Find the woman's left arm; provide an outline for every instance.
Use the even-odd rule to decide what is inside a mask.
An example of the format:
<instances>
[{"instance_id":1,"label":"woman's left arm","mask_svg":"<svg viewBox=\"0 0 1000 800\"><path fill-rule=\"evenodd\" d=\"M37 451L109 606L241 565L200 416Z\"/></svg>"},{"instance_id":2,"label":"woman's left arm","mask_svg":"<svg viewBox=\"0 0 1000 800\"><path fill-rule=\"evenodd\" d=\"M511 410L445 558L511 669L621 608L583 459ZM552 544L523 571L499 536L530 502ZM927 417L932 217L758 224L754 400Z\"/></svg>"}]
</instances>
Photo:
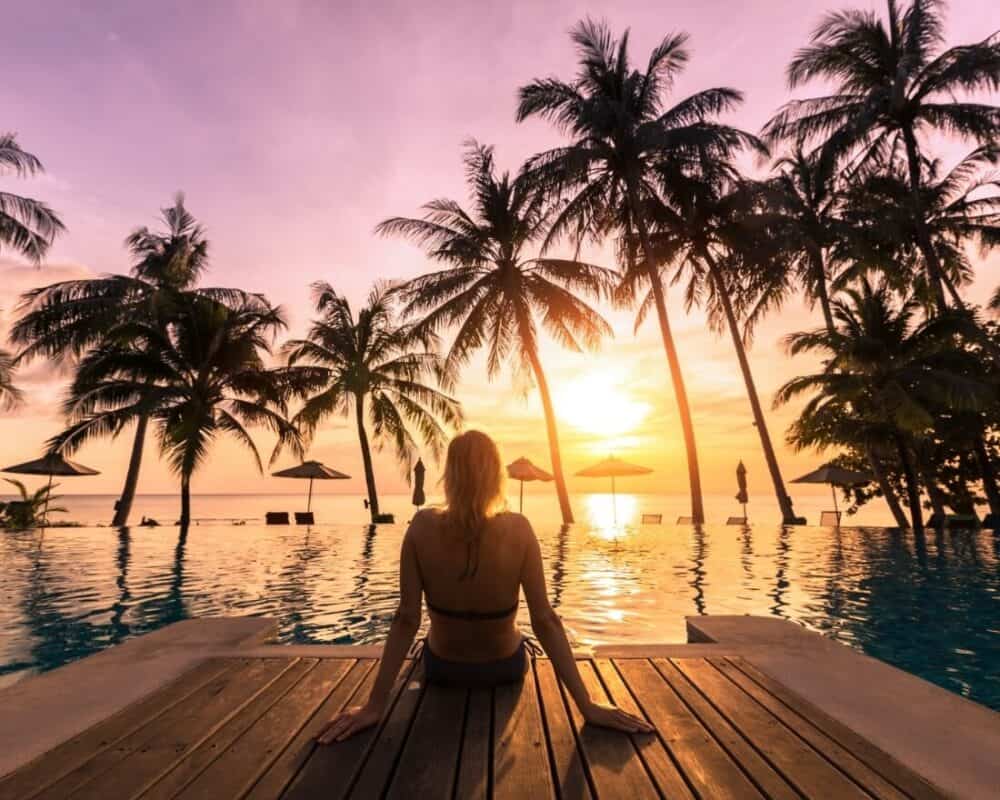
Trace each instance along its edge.
<instances>
[{"instance_id":1,"label":"woman's left arm","mask_svg":"<svg viewBox=\"0 0 1000 800\"><path fill-rule=\"evenodd\" d=\"M317 737L318 744L329 744L336 741L341 741L379 722L385 712L393 684L420 627L422 616L422 599L423 589L412 538L414 520L404 537L400 558L400 601L386 640L376 679L365 705L351 708L340 713L327 724Z\"/></svg>"}]
</instances>

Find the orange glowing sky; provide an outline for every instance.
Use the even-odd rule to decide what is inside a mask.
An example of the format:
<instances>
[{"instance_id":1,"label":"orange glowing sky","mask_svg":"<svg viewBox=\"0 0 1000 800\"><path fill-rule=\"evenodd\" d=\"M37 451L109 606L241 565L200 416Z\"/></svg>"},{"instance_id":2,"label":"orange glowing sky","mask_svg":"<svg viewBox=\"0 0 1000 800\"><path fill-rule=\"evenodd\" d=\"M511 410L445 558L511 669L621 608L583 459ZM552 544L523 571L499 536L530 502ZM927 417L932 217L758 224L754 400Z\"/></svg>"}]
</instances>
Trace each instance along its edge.
<instances>
[{"instance_id":1,"label":"orange glowing sky","mask_svg":"<svg viewBox=\"0 0 1000 800\"><path fill-rule=\"evenodd\" d=\"M0 84L1 128L17 130L21 143L44 160L49 173L30 182L2 179L2 187L43 198L62 214L69 229L40 270L0 258L0 333L21 290L62 278L128 270L122 240L132 227L153 223L156 212L180 188L211 236L213 268L206 282L261 291L288 310L292 335L301 334L309 317L308 283L323 278L360 303L374 278L409 278L427 268L420 251L406 243L375 239L371 229L385 216L414 214L421 203L438 195L465 199L459 144L470 135L496 146L500 166L515 169L523 158L558 141L544 123L514 124L514 90L533 76L572 74L574 56L565 31L586 12L604 15L617 32L630 25L638 61L662 34L679 29L692 33L692 63L676 88L678 96L712 85L733 85L747 92L747 104L730 121L756 131L785 97L783 67L824 11L844 4L836 0L783 0L767 3L685 2L665 8L642 2L605 3L593 9L572 2L480 4L371 4L344 11L311 2L230 2L210 6L183 2L157 23L154 42L139 4L114 2L76 11L54 1L22 5L0 32L6 79ZM635 491L684 493L687 479L677 414L658 331L652 319L634 336L631 314L605 309L617 335L596 354L573 355L546 341L542 355L555 396L568 473L612 452L654 468L654 474L629 482ZM729 338L710 333L700 312L686 313L675 287L669 306L691 397L706 493L732 493L737 460L748 465L752 494L771 491ZM515 386L508 373L491 385L479 360L466 371L458 392L470 424L496 434L510 459L523 455L547 465L548 451L537 393ZM27 408L0 418L0 463L32 458L60 425L55 409L66 376L40 363L20 374L29 398ZM817 366L806 358L788 359L780 343L785 333L817 326L819 317L795 301L760 327L750 357L765 407L782 381ZM236 446L220 441L193 485L201 493L297 491L290 483L260 476ZM65 492L117 493L123 477L130 440L88 445L77 457L103 473L62 487ZM359 477L361 469L352 423L333 420L318 436L310 455ZM947 26L949 44L981 38L996 10L990 0L951 2ZM794 408L768 415L786 480L816 465L816 454L792 454L781 442ZM177 482L154 454L151 440L139 492L174 493ZM981 302L1000 280L1000 256L982 264L969 298ZM377 461L381 490L398 491L406 486L390 457ZM572 491L597 489L585 479L570 478ZM361 492L364 482L357 477L336 490ZM609 251L585 252L589 259L610 264ZM944 144L951 156L965 149Z\"/></svg>"}]
</instances>

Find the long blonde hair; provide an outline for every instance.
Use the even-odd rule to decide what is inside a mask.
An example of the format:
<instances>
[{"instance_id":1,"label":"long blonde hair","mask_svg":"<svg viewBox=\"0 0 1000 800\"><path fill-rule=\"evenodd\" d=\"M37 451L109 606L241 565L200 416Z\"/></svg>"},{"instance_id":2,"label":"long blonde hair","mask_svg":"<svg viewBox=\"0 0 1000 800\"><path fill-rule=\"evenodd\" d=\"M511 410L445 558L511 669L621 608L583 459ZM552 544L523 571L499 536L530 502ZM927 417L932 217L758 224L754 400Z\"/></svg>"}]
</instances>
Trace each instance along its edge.
<instances>
[{"instance_id":1,"label":"long blonde hair","mask_svg":"<svg viewBox=\"0 0 1000 800\"><path fill-rule=\"evenodd\" d=\"M479 544L486 521L505 505L505 473L499 448L487 434L477 430L468 430L454 437L448 447L444 475L445 511L449 524L460 533L467 548L466 566L460 578L473 577L478 569Z\"/></svg>"}]
</instances>

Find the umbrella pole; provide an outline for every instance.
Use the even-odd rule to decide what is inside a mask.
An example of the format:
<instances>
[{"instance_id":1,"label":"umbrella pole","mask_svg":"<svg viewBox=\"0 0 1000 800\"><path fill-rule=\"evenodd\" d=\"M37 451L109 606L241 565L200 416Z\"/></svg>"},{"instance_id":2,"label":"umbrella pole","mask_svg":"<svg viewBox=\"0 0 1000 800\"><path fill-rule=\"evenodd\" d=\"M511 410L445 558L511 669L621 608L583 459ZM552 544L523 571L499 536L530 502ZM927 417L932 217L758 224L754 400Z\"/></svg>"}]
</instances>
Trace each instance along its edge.
<instances>
[{"instance_id":1,"label":"umbrella pole","mask_svg":"<svg viewBox=\"0 0 1000 800\"><path fill-rule=\"evenodd\" d=\"M53 476L51 472L49 475L45 503L42 518L42 526L43 528L47 527L47 516L49 504L49 499L51 492Z\"/></svg>"},{"instance_id":2,"label":"umbrella pole","mask_svg":"<svg viewBox=\"0 0 1000 800\"><path fill-rule=\"evenodd\" d=\"M311 477L310 479L308 495L307 509L307 513L311 512L311 502L313 487L313 483L314 479Z\"/></svg>"},{"instance_id":3,"label":"umbrella pole","mask_svg":"<svg viewBox=\"0 0 1000 800\"><path fill-rule=\"evenodd\" d=\"M617 525L617 514L616 501L615 478L613 474L611 478L612 488L613 514L613 524Z\"/></svg>"},{"instance_id":4,"label":"umbrella pole","mask_svg":"<svg viewBox=\"0 0 1000 800\"><path fill-rule=\"evenodd\" d=\"M840 516L836 493L836 486L831 482L831 491L833 499L835 514L836 523L839 528Z\"/></svg>"},{"instance_id":5,"label":"umbrella pole","mask_svg":"<svg viewBox=\"0 0 1000 800\"><path fill-rule=\"evenodd\" d=\"M523 492L524 480L519 481L520 485L519 502L519 513L523 513Z\"/></svg>"}]
</instances>

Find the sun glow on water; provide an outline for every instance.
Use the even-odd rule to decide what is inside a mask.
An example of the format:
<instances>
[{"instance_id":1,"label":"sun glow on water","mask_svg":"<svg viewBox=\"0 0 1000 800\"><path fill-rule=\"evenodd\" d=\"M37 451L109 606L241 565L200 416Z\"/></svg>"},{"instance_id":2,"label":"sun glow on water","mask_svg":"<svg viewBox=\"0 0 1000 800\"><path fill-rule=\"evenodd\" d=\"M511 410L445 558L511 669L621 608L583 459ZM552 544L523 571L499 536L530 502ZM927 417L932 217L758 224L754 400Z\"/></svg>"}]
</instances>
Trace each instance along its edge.
<instances>
[{"instance_id":1,"label":"sun glow on water","mask_svg":"<svg viewBox=\"0 0 1000 800\"><path fill-rule=\"evenodd\" d=\"M593 534L609 540L617 539L627 534L628 530L638 525L638 498L630 494L619 494L614 497L609 493L591 494L586 496L586 524Z\"/></svg>"}]
</instances>

